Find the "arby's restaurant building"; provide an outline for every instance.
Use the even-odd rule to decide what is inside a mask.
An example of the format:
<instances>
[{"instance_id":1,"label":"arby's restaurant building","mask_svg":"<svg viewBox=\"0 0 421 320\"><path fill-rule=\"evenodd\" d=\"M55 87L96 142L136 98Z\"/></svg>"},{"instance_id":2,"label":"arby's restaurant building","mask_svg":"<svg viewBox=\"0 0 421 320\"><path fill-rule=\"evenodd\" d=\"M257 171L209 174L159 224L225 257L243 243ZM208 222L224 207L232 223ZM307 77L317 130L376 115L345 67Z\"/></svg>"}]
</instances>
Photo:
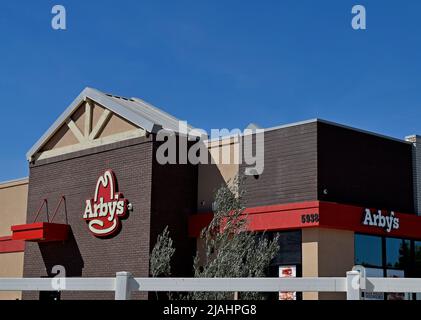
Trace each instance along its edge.
<instances>
[{"instance_id":1,"label":"arby's restaurant building","mask_svg":"<svg viewBox=\"0 0 421 320\"><path fill-rule=\"evenodd\" d=\"M162 164L157 161L156 154L163 143L156 136L161 129L180 135L178 119L140 99L120 97L86 87L75 99L27 153L29 177L0 184L0 277L54 277L54 266L63 266L68 277L113 277L117 271L128 271L137 277L149 277L149 256L159 234L168 225L176 249L172 267L172 277L192 276L193 255L203 246L198 234L212 217L213 192L221 185L227 183L237 175L249 172L246 164L236 161L242 139L231 136L203 142L210 159L229 154L231 161L194 164L190 163ZM341 277L355 265L364 265L369 276L390 277L421 277L421 138L413 134L401 140L323 120L317 119L264 129L264 170L259 174L246 175L244 186L246 190L245 201L250 231L265 232L270 238L278 234L280 248L268 271L268 276L327 277ZM63 292L1 292L0 299L46 299L57 296L61 299L113 299L111 293ZM304 299L342 299L342 294L305 293L297 296ZM148 295L139 293L134 298L146 299ZM384 295L369 298L374 299L388 298ZM417 299L416 294L404 298Z\"/></svg>"}]
</instances>

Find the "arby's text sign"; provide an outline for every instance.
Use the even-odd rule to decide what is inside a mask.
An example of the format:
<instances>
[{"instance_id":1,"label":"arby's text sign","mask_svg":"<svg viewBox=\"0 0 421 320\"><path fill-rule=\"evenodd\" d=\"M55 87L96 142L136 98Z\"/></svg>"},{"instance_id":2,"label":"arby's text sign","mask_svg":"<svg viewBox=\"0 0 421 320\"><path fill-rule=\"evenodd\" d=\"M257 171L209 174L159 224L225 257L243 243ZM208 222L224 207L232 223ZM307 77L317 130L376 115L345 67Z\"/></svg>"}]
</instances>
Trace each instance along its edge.
<instances>
[{"instance_id":1,"label":"arby's text sign","mask_svg":"<svg viewBox=\"0 0 421 320\"><path fill-rule=\"evenodd\" d=\"M322 201L309 201L302 202L246 208L244 213L247 213L248 227L249 231L266 231L270 230L274 231L310 228L325 228L354 231L360 233L409 238L417 240L421 240L421 216L414 214L368 208L358 206ZM193 215L189 217L189 235L192 237L199 237L202 229L209 224L213 216L212 212Z\"/></svg>"},{"instance_id":2,"label":"arby's text sign","mask_svg":"<svg viewBox=\"0 0 421 320\"><path fill-rule=\"evenodd\" d=\"M117 191L117 182L116 177L113 171L110 169L103 172L105 173L98 178L96 185L94 197L91 199L86 200L83 218L87 222L90 232L97 237L108 237L118 232L121 226L121 222L120 219L125 217L128 212L129 203L127 199L125 199L122 193Z\"/></svg>"},{"instance_id":3,"label":"arby's text sign","mask_svg":"<svg viewBox=\"0 0 421 320\"><path fill-rule=\"evenodd\" d=\"M384 215L381 210L376 210L378 211L373 213L370 209L367 208L364 210L362 224L366 226L370 226L384 229L388 234L393 230L398 230L400 227L400 218L396 217L394 212L392 210L389 215Z\"/></svg>"}]
</instances>

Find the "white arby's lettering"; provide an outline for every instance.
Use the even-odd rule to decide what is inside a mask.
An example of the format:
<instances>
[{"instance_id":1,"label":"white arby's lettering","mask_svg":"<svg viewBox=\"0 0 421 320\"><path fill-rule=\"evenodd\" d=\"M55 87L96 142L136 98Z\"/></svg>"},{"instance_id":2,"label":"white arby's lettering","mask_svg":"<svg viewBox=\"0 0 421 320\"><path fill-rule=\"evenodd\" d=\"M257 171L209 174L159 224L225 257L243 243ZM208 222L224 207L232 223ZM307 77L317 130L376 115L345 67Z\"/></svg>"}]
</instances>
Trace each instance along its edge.
<instances>
[{"instance_id":1,"label":"white arby's lettering","mask_svg":"<svg viewBox=\"0 0 421 320\"><path fill-rule=\"evenodd\" d=\"M395 217L395 213L393 211L387 216L382 214L381 210L378 210L377 213L372 213L370 209L365 209L363 219L363 225L376 227L383 228L386 232L390 233L392 230L396 230L400 228L400 222L398 217Z\"/></svg>"},{"instance_id":2,"label":"white arby's lettering","mask_svg":"<svg viewBox=\"0 0 421 320\"><path fill-rule=\"evenodd\" d=\"M128 201L123 197L122 193L117 192L116 187L116 181L115 176L112 170L107 170L97 181L94 198L86 201L83 217L88 223L88 228L94 235L99 237L108 236L118 231L120 224L120 219L126 215L128 210Z\"/></svg>"}]
</instances>

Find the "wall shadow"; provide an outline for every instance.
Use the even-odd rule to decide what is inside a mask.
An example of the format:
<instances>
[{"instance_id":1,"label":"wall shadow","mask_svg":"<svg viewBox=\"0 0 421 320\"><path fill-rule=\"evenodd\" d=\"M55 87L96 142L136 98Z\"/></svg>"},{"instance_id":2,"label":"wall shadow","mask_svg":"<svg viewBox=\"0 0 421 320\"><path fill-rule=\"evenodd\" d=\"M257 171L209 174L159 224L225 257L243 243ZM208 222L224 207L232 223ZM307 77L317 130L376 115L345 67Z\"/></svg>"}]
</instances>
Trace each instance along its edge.
<instances>
[{"instance_id":1,"label":"wall shadow","mask_svg":"<svg viewBox=\"0 0 421 320\"><path fill-rule=\"evenodd\" d=\"M84 262L80 251L72 230L69 230L69 239L65 241L46 243L39 243L39 247L40 251L48 276L51 277L57 276L51 272L53 267L60 265L64 267L66 272L66 277L81 277L84 266Z\"/></svg>"}]
</instances>

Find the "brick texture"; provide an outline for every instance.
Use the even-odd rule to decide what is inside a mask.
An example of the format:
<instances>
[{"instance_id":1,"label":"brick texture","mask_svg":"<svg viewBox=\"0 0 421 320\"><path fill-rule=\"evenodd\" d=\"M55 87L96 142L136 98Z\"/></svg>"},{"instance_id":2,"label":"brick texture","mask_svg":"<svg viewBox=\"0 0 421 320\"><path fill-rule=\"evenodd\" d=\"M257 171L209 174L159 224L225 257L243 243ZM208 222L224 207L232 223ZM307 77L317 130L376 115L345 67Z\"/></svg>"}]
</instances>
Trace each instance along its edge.
<instances>
[{"instance_id":1,"label":"brick texture","mask_svg":"<svg viewBox=\"0 0 421 320\"><path fill-rule=\"evenodd\" d=\"M264 137L264 171L259 177L247 176L245 184L246 193L245 198L246 206L250 207L316 200L342 203L391 210L408 213L415 213L414 202L413 179L412 147L410 143L394 140L332 124L321 121L308 123L267 131ZM239 171L243 173L247 165L242 164Z\"/></svg>"},{"instance_id":2,"label":"brick texture","mask_svg":"<svg viewBox=\"0 0 421 320\"><path fill-rule=\"evenodd\" d=\"M173 271L174 275L187 273L189 269L181 261L190 261L192 254L192 244L187 237L187 217L194 209L196 200L195 195L197 176L196 167L188 165L173 167L160 166L154 162L154 146L153 135L146 138L138 138L76 153L36 162L31 165L30 172L27 221L32 222L35 214L43 198L47 198L51 215L62 194L66 197L67 216L72 232L70 239L64 242L50 243L26 243L24 266L24 277L44 277L51 276L50 272L54 265L64 265L68 277L114 277L117 271L129 271L137 277L147 277L149 273L149 254L159 232L168 224L176 245L176 263ZM107 169L111 169L115 172L119 189L133 205L133 211L122 222L122 229L116 236L106 239L97 238L91 234L82 218L85 200L93 197L97 179ZM61 299L114 299L114 292L61 292ZM39 299L39 292L25 292L23 299ZM54 222L65 222L65 210L61 208ZM135 293L134 298L146 299L148 295L144 293Z\"/></svg>"},{"instance_id":3,"label":"brick texture","mask_svg":"<svg viewBox=\"0 0 421 320\"><path fill-rule=\"evenodd\" d=\"M247 207L252 207L264 205L273 205L282 203L297 202L317 199L317 122L264 132L264 171L259 177L247 176L244 186L246 190L245 199L245 203ZM247 164L240 164L240 172L244 173Z\"/></svg>"},{"instance_id":4,"label":"brick texture","mask_svg":"<svg viewBox=\"0 0 421 320\"><path fill-rule=\"evenodd\" d=\"M160 165L154 159L153 166L152 191L151 232L151 240L152 245L156 243L157 236L161 233L164 228L168 225L170 234L176 248L172 263L172 274L179 276L193 276L193 257L195 253L196 245L196 240L188 237L188 217L196 213L197 197L197 189L198 167L190 164L172 164ZM156 142L155 149L160 145Z\"/></svg>"}]
</instances>

